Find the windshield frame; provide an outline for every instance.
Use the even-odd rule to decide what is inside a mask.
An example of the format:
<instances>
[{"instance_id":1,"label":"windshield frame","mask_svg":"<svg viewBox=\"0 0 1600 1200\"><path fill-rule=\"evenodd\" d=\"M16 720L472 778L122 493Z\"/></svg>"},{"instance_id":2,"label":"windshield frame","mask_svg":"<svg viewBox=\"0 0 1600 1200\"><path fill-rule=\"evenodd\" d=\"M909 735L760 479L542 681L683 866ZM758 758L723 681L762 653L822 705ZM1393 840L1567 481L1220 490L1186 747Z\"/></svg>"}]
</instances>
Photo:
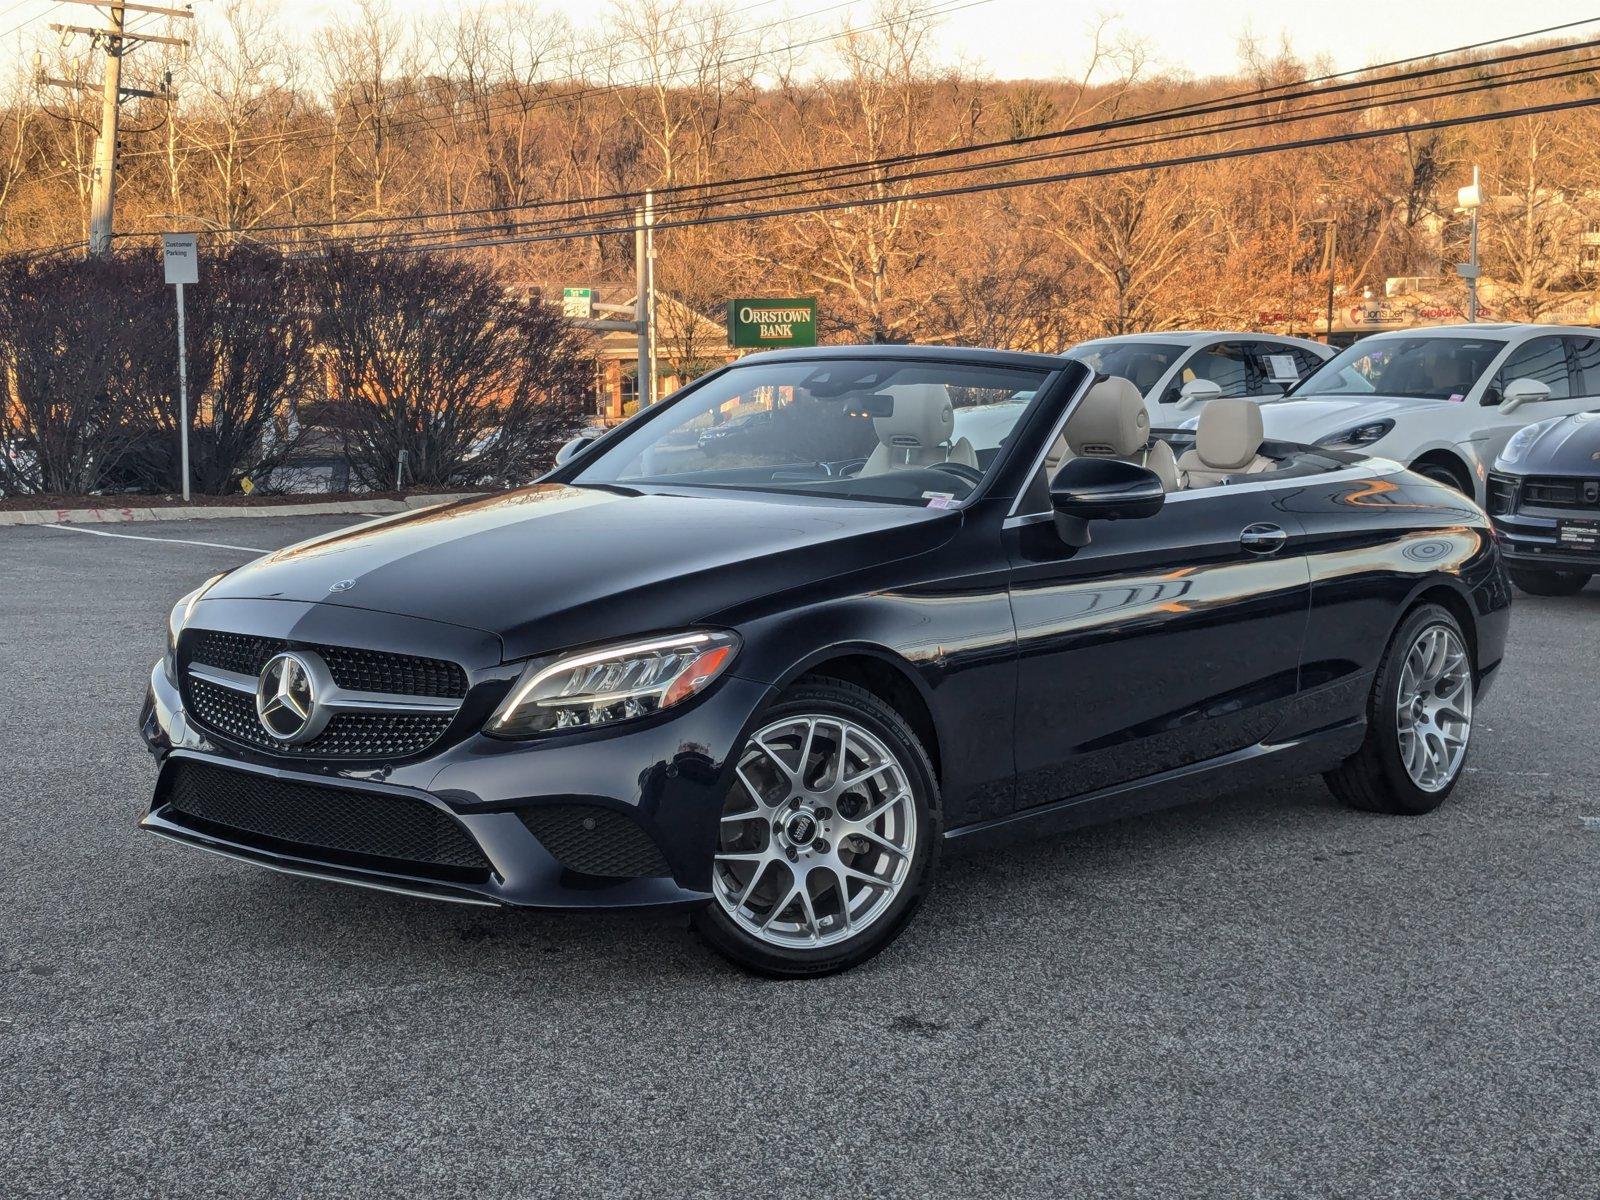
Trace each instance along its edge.
<instances>
[{"instance_id":1,"label":"windshield frame","mask_svg":"<svg viewBox=\"0 0 1600 1200\"><path fill-rule=\"evenodd\" d=\"M719 366L647 408L642 408L585 445L568 460L534 481L641 493L700 492L712 495L747 495L893 507L920 511L961 511L996 496L1015 497L1001 490L1004 480L1014 472L1022 449L1039 436L1040 414L1071 400L1074 390L1065 386L1080 370L1092 381L1093 370L1079 360L1021 352L995 351L964 354L959 348L936 354L906 354L908 347L863 345L751 356ZM652 480L583 480L578 477L601 455L730 372L771 366L841 361L892 361L910 366L927 365L1037 372L1041 381L1014 424L1012 435L969 494L941 510L927 509L890 498L842 495L794 488ZM1022 483L1012 485L1020 495Z\"/></svg>"},{"instance_id":2,"label":"windshield frame","mask_svg":"<svg viewBox=\"0 0 1600 1200\"><path fill-rule=\"evenodd\" d=\"M1335 354L1285 392L1279 402L1303 399L1354 403L1387 398L1437 404L1470 404L1481 395L1486 381L1491 380L1508 354L1518 344L1514 338L1501 338L1488 333L1472 338L1437 332L1427 327L1412 330L1399 330L1373 334L1359 339ZM1378 386L1367 392L1307 392L1303 390L1348 353L1361 347L1424 339L1441 342L1462 342L1474 340L1498 345L1487 364L1463 394L1461 401L1452 401L1446 398L1387 391Z\"/></svg>"}]
</instances>

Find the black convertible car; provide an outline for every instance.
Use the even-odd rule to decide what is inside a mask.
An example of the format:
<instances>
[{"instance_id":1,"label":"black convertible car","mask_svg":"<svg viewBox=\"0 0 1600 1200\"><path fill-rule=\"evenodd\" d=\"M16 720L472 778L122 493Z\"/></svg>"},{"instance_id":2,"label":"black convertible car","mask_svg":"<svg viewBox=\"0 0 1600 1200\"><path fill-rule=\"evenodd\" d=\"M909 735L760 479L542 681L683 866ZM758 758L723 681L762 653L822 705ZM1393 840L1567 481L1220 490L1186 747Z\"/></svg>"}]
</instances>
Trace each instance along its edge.
<instances>
[{"instance_id":1,"label":"black convertible car","mask_svg":"<svg viewBox=\"0 0 1600 1200\"><path fill-rule=\"evenodd\" d=\"M1589 412L1554 418L1529 425L1513 435L1493 467L1487 485L1488 504L1514 584L1531 594L1554 596L1577 594L1600 568L1600 413Z\"/></svg>"},{"instance_id":2,"label":"black convertible car","mask_svg":"<svg viewBox=\"0 0 1600 1200\"><path fill-rule=\"evenodd\" d=\"M758 355L716 372L584 446L533 487L364 525L275 552L201 587L172 610L167 656L152 671L142 730L161 767L145 830L280 871L472 904L565 908L685 906L710 945L741 965L777 975L813 975L857 964L896 937L928 891L946 844L1033 835L1290 776L1323 773L1336 794L1364 810L1417 814L1437 807L1459 779L1477 705L1501 661L1510 591L1485 515L1454 490L1359 454L1262 441L1259 411L1248 401L1212 400L1193 433L1154 436L1137 390L1061 356L873 346ZM738 421L737 439L705 436Z\"/></svg>"}]
</instances>

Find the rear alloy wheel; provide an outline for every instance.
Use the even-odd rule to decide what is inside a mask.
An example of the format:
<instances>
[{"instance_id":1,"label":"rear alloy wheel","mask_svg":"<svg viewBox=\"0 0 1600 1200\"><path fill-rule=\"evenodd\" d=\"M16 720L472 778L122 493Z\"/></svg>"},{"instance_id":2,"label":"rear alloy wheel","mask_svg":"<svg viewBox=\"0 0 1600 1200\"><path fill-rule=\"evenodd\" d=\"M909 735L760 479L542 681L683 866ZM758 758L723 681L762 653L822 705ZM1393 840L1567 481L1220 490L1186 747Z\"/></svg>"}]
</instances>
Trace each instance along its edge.
<instances>
[{"instance_id":1,"label":"rear alloy wheel","mask_svg":"<svg viewBox=\"0 0 1600 1200\"><path fill-rule=\"evenodd\" d=\"M1377 671L1369 704L1367 736L1359 752L1325 777L1334 794L1353 807L1375 812L1420 814L1438 807L1458 782L1470 742L1475 684L1473 666L1460 625L1452 614L1438 605L1425 604L1412 611L1394 636Z\"/></svg>"},{"instance_id":2,"label":"rear alloy wheel","mask_svg":"<svg viewBox=\"0 0 1600 1200\"><path fill-rule=\"evenodd\" d=\"M776 976L814 976L852 967L889 944L918 905L931 879L939 832L935 785L925 752L900 717L865 690L831 680L801 686L773 710L739 753L733 787L724 804L712 876L713 903L697 918L697 927L715 949L743 967Z\"/></svg>"},{"instance_id":3,"label":"rear alloy wheel","mask_svg":"<svg viewBox=\"0 0 1600 1200\"><path fill-rule=\"evenodd\" d=\"M1584 588L1591 578L1591 573L1582 571L1562 571L1532 568L1514 567L1509 572L1513 583L1521 590L1531 595L1544 596L1567 596L1576 594Z\"/></svg>"}]
</instances>

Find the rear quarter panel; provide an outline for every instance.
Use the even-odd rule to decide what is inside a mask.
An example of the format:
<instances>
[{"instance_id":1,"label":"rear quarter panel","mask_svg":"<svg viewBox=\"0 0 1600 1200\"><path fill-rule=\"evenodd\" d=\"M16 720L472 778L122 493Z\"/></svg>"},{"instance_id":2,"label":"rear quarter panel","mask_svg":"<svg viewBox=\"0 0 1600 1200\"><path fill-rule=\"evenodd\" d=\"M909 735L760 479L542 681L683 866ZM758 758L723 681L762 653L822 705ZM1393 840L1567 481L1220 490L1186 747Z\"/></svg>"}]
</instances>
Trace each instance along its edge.
<instances>
[{"instance_id":1,"label":"rear quarter panel","mask_svg":"<svg viewBox=\"0 0 1600 1200\"><path fill-rule=\"evenodd\" d=\"M1293 732L1305 732L1364 715L1372 679L1395 628L1410 608L1425 598L1442 601L1456 613L1473 645L1480 676L1492 675L1503 654L1512 591L1486 515L1471 499L1413 473L1402 472L1328 482L1313 481L1290 503L1304 525L1312 591L1301 671L1301 693Z\"/></svg>"}]
</instances>

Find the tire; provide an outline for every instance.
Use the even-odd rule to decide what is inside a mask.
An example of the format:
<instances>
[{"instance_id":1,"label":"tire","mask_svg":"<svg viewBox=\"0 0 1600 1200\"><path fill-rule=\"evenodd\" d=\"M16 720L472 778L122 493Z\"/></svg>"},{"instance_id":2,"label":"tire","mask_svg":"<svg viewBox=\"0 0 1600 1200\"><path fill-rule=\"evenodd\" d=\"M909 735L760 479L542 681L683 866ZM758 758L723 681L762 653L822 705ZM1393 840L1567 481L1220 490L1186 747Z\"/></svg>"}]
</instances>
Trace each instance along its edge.
<instances>
[{"instance_id":1,"label":"tire","mask_svg":"<svg viewBox=\"0 0 1600 1200\"><path fill-rule=\"evenodd\" d=\"M1393 814L1423 814L1439 807L1459 782L1470 745L1472 704L1477 676L1469 643L1455 617L1441 606L1423 603L1408 613L1392 638L1377 671L1368 704L1366 738L1358 752L1324 777L1332 793L1347 805L1365 811ZM1461 662L1440 684L1438 693L1428 689L1405 714L1400 711L1401 687L1417 682L1417 675L1407 673L1408 661L1436 631L1460 654ZM1416 720L1417 707L1437 706L1466 715L1464 724L1448 717L1440 724L1431 712L1426 723ZM1435 744L1449 760L1436 778L1429 778ZM1448 703L1441 697L1464 678L1464 693L1451 693ZM1452 730L1460 737L1458 750L1445 735ZM1407 745L1412 746L1411 762L1420 766L1420 773L1408 764ZM1401 724L1410 723L1410 739L1403 738Z\"/></svg>"},{"instance_id":2,"label":"tire","mask_svg":"<svg viewBox=\"0 0 1600 1200\"><path fill-rule=\"evenodd\" d=\"M1531 595L1544 596L1569 596L1580 592L1591 579L1590 572L1540 569L1536 568L1512 567L1509 573L1514 584L1521 590Z\"/></svg>"},{"instance_id":3,"label":"tire","mask_svg":"<svg viewBox=\"0 0 1600 1200\"><path fill-rule=\"evenodd\" d=\"M1471 498L1475 495L1472 485L1460 470L1446 464L1437 462L1414 463L1409 469Z\"/></svg>"},{"instance_id":4,"label":"tire","mask_svg":"<svg viewBox=\"0 0 1600 1200\"><path fill-rule=\"evenodd\" d=\"M897 937L920 906L935 878L943 834L938 786L926 750L903 718L872 693L846 682L805 678L775 704L737 753L734 782L725 802L712 883L713 899L693 918L696 931L713 950L745 970L775 978L814 977L851 969L874 956Z\"/></svg>"}]
</instances>

